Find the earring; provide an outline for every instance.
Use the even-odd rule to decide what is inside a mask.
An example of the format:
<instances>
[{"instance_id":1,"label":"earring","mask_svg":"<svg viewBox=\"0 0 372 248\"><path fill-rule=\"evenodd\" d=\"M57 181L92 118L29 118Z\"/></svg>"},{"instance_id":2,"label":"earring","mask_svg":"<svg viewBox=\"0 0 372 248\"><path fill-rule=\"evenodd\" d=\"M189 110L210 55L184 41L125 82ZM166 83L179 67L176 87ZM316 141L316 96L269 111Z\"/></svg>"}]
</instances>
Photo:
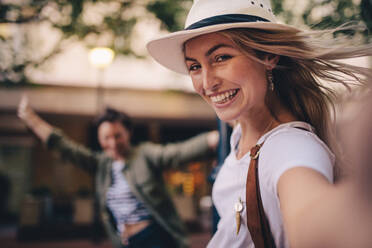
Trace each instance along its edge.
<instances>
[{"instance_id":1,"label":"earring","mask_svg":"<svg viewBox=\"0 0 372 248\"><path fill-rule=\"evenodd\" d=\"M270 91L274 91L274 87L273 76L272 70L267 70L267 71L268 87Z\"/></svg>"}]
</instances>

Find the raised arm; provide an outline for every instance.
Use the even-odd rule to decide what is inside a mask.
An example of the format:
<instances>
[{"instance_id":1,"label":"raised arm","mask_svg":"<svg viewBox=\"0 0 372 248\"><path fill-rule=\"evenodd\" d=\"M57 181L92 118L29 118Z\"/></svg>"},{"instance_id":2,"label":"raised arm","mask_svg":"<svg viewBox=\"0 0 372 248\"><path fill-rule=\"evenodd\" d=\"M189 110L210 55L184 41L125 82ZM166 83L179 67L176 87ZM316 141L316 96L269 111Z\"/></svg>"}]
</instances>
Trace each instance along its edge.
<instances>
[{"instance_id":1,"label":"raised arm","mask_svg":"<svg viewBox=\"0 0 372 248\"><path fill-rule=\"evenodd\" d=\"M36 135L45 143L52 132L53 128L51 125L39 117L31 107L30 107L28 99L26 96L23 96L19 104L18 109L18 116Z\"/></svg>"},{"instance_id":2,"label":"raised arm","mask_svg":"<svg viewBox=\"0 0 372 248\"><path fill-rule=\"evenodd\" d=\"M98 156L89 149L84 146L79 144L68 138L59 130L54 127L39 117L35 112L29 105L27 97L23 96L20 102L18 110L18 115L21 120L39 137L48 148L58 152L62 160L71 162L75 165L84 169L92 173L96 171L99 159Z\"/></svg>"}]
</instances>

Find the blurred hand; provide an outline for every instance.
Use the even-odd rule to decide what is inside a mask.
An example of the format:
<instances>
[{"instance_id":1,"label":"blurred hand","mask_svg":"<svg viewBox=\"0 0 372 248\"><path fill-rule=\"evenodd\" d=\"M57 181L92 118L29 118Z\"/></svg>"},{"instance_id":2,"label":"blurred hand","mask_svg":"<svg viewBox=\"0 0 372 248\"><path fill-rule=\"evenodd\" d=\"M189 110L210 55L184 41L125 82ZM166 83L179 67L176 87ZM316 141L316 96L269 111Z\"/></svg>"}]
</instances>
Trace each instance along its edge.
<instances>
[{"instance_id":1,"label":"blurred hand","mask_svg":"<svg viewBox=\"0 0 372 248\"><path fill-rule=\"evenodd\" d=\"M23 95L20 101L18 108L17 114L18 116L31 130L33 132L44 142L46 142L51 133L53 129L53 127L42 119L39 116L31 107L29 104L28 97L25 95Z\"/></svg>"},{"instance_id":2,"label":"blurred hand","mask_svg":"<svg viewBox=\"0 0 372 248\"><path fill-rule=\"evenodd\" d=\"M25 95L23 95L20 101L18 108L18 112L17 114L20 119L26 122L31 118L31 117L36 115L34 111L32 109L29 104L28 97Z\"/></svg>"},{"instance_id":3,"label":"blurred hand","mask_svg":"<svg viewBox=\"0 0 372 248\"><path fill-rule=\"evenodd\" d=\"M207 138L208 146L213 149L216 149L217 146L219 141L219 132L217 131L210 131L208 134Z\"/></svg>"}]
</instances>

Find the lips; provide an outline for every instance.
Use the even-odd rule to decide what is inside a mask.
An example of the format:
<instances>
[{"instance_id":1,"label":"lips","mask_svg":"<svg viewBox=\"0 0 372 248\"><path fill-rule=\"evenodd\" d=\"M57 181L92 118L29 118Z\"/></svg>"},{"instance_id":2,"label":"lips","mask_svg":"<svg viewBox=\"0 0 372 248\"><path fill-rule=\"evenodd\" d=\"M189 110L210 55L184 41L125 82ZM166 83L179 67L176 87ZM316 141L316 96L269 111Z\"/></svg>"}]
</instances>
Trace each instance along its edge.
<instances>
[{"instance_id":1,"label":"lips","mask_svg":"<svg viewBox=\"0 0 372 248\"><path fill-rule=\"evenodd\" d=\"M230 90L211 95L210 98L213 103L217 104L221 104L225 103L230 100L234 98L237 93L238 93L239 89L233 89L231 90Z\"/></svg>"}]
</instances>

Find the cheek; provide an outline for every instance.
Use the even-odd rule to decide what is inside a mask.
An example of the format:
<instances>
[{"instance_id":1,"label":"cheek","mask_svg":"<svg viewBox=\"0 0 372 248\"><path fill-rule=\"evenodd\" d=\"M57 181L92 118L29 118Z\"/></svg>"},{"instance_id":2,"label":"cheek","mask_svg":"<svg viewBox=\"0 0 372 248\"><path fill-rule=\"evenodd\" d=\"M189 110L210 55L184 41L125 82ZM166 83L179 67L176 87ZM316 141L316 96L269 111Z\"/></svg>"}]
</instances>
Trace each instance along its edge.
<instances>
[{"instance_id":1,"label":"cheek","mask_svg":"<svg viewBox=\"0 0 372 248\"><path fill-rule=\"evenodd\" d=\"M195 77L191 77L194 89L196 92L197 93L202 96L203 96L203 89L201 81L199 80Z\"/></svg>"},{"instance_id":2,"label":"cheek","mask_svg":"<svg viewBox=\"0 0 372 248\"><path fill-rule=\"evenodd\" d=\"M108 146L106 141L100 140L99 141L100 145L102 149L108 148L106 147Z\"/></svg>"},{"instance_id":3,"label":"cheek","mask_svg":"<svg viewBox=\"0 0 372 248\"><path fill-rule=\"evenodd\" d=\"M253 92L256 94L266 93L266 84L267 84L264 71L260 71L260 68L252 68L249 70L241 70L236 73L232 76L232 81L233 81L241 86L243 90L248 91L252 93Z\"/></svg>"}]
</instances>

